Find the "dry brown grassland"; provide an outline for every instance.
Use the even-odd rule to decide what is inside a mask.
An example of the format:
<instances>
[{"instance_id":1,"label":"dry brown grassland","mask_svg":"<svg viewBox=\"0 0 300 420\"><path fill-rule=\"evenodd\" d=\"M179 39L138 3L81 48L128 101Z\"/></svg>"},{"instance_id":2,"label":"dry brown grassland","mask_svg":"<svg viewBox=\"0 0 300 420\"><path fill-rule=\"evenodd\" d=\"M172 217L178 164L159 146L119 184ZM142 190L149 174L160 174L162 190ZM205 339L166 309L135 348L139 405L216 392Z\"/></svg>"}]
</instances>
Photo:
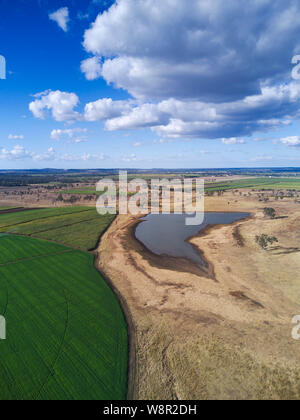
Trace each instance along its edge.
<instances>
[{"instance_id":1,"label":"dry brown grassland","mask_svg":"<svg viewBox=\"0 0 300 420\"><path fill-rule=\"evenodd\" d=\"M287 198L281 201L270 200L267 205L275 208L279 217L274 220L264 218L262 208L266 206L254 196L244 196L245 190L241 198L228 191L221 197L210 197L206 199L206 211L251 211L252 218L227 226L212 227L191 240L203 253L210 265L210 270L203 272L189 261L153 255L134 238L134 230L139 218L131 216L118 216L104 236L99 247L99 268L108 276L127 304L133 321L132 338L136 347L131 356L136 366L132 373L133 399L300 399L300 342L292 339L292 318L300 312L300 205ZM265 233L277 236L280 242L264 254L255 243L255 235Z\"/></svg>"}]
</instances>

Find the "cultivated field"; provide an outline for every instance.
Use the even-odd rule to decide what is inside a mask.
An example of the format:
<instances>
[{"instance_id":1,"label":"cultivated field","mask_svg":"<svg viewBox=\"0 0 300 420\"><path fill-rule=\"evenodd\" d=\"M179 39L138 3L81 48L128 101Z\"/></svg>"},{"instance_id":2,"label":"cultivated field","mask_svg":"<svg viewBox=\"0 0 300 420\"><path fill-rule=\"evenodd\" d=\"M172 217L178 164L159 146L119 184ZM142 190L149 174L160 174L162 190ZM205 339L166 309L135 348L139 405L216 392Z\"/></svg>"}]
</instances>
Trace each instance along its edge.
<instances>
[{"instance_id":1,"label":"cultivated field","mask_svg":"<svg viewBox=\"0 0 300 420\"><path fill-rule=\"evenodd\" d=\"M222 192L232 190L240 190L247 189L253 191L273 191L278 193L282 191L300 193L300 178L292 177L288 178L270 177L258 177L260 178L253 177L237 179L233 176L228 179L224 178L220 180L212 182L207 177L205 180L205 190L207 193L218 192ZM60 193L66 196L70 195L77 196L82 196L82 198L86 198L89 196L99 196L103 194L102 192L97 192L95 187L78 187L67 190L61 190ZM147 176L140 177L148 180L150 183L150 178ZM168 179L172 182L173 177L169 175ZM134 194L128 193L128 197Z\"/></svg>"},{"instance_id":2,"label":"cultivated field","mask_svg":"<svg viewBox=\"0 0 300 420\"><path fill-rule=\"evenodd\" d=\"M127 390L127 326L118 301L111 290L95 269L93 255L48 242L24 237L0 235L0 313L5 316L7 324L7 341L0 341L0 394L2 400L39 399L125 399Z\"/></svg>"},{"instance_id":3,"label":"cultivated field","mask_svg":"<svg viewBox=\"0 0 300 420\"><path fill-rule=\"evenodd\" d=\"M8 214L0 215L0 232L19 234L32 236L37 238L46 239L59 242L66 245L85 250L95 249L100 236L110 224L114 217L110 215L104 216L100 216L94 208L82 207L66 207L64 208L40 209Z\"/></svg>"},{"instance_id":4,"label":"cultivated field","mask_svg":"<svg viewBox=\"0 0 300 420\"><path fill-rule=\"evenodd\" d=\"M211 191L222 191L236 189L241 189L266 190L300 190L300 178L277 178L265 177L263 178L255 178L243 179L231 181L218 182L212 183L206 183L206 190Z\"/></svg>"}]
</instances>

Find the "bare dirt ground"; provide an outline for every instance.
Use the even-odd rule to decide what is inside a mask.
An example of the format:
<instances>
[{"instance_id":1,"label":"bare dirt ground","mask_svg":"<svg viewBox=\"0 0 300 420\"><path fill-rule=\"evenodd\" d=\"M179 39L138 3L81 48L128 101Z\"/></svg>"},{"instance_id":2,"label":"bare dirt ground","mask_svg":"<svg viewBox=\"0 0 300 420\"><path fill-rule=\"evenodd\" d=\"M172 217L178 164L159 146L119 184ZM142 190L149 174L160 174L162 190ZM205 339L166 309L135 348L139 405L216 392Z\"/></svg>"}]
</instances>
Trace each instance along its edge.
<instances>
[{"instance_id":1,"label":"bare dirt ground","mask_svg":"<svg viewBox=\"0 0 300 420\"><path fill-rule=\"evenodd\" d=\"M206 197L206 211L246 211L252 213L252 218L232 225L210 228L190 241L203 252L211 268L206 272L187 260L155 256L142 246L133 236L138 217L119 215L104 236L99 247L99 267L110 279L128 305L133 320L136 348L132 358L135 362L134 379L134 399L300 399L300 342L292 339L292 318L300 312L300 205L289 199L270 201L267 205L276 208L279 218L272 220L264 218L262 208L267 206L243 191L242 198L229 192L220 197ZM255 236L261 232L278 236L279 244L263 254L255 243Z\"/></svg>"},{"instance_id":2,"label":"bare dirt ground","mask_svg":"<svg viewBox=\"0 0 300 420\"><path fill-rule=\"evenodd\" d=\"M92 199L86 199L87 194L80 195L76 195L76 202L70 202L71 194L60 194L60 190L59 188L54 191L52 190L48 191L47 187L35 185L37 186L19 187L0 187L0 202L1 206L30 207L60 207L76 205L83 206L90 206L95 207L97 197L89 197ZM59 195L63 196L64 201L58 200L57 199Z\"/></svg>"}]
</instances>

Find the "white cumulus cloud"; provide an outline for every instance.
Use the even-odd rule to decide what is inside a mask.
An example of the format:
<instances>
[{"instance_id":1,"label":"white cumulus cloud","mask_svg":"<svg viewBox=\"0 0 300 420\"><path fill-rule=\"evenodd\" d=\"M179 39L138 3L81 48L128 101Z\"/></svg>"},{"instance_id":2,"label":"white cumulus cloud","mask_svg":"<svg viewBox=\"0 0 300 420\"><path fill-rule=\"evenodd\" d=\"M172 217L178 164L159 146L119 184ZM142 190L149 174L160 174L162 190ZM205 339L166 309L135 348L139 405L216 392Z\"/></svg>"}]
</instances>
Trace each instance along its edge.
<instances>
[{"instance_id":1,"label":"white cumulus cloud","mask_svg":"<svg viewBox=\"0 0 300 420\"><path fill-rule=\"evenodd\" d=\"M47 111L51 111L54 119L59 122L64 121L71 122L81 118L78 113L73 110L79 104L79 99L77 95L73 93L62 92L58 90L59 91L47 91L40 94L34 95L36 99L29 104L29 108L30 110L36 118L44 119L47 115Z\"/></svg>"},{"instance_id":2,"label":"white cumulus cloud","mask_svg":"<svg viewBox=\"0 0 300 420\"><path fill-rule=\"evenodd\" d=\"M235 100L259 93L262 81L274 79L291 71L290 67L291 57L295 51L299 52L300 4L293 0L262 0L258 1L238 0L223 1L219 0L189 0L188 5L181 0L117 0L109 10L99 15L90 28L84 34L84 46L86 51L103 60L102 75L106 81L129 91L133 96L151 99L185 98L216 102L223 102Z\"/></svg>"},{"instance_id":3,"label":"white cumulus cloud","mask_svg":"<svg viewBox=\"0 0 300 420\"><path fill-rule=\"evenodd\" d=\"M299 116L300 98L300 87L291 78L291 57L300 52L300 3L293 0L231 0L226 2L219 0L189 0L189 7L181 0L118 0L107 10L100 14L85 33L83 45L87 53L94 56L82 62L81 68L89 81L102 76L107 83L126 90L135 99L131 102L102 99L87 105L84 118L88 121L104 121L107 130L122 130L150 128L160 136L171 138L228 138L249 136L256 132L283 127Z\"/></svg>"},{"instance_id":4,"label":"white cumulus cloud","mask_svg":"<svg viewBox=\"0 0 300 420\"><path fill-rule=\"evenodd\" d=\"M103 154L90 153L76 154L78 155L69 153L65 154L58 153L53 147L48 148L45 152L38 152L30 151L26 150L23 146L16 146L9 150L4 148L0 149L0 159L5 160L16 161L20 160L29 159L33 161L41 161L45 162L49 161L59 162L65 161L84 162L89 161L100 162L109 158L109 157Z\"/></svg>"},{"instance_id":5,"label":"white cumulus cloud","mask_svg":"<svg viewBox=\"0 0 300 420\"><path fill-rule=\"evenodd\" d=\"M50 161L57 160L57 158L56 153L54 148L50 147L46 152L42 153L32 153L31 156L33 160L38 161Z\"/></svg>"},{"instance_id":6,"label":"white cumulus cloud","mask_svg":"<svg viewBox=\"0 0 300 420\"><path fill-rule=\"evenodd\" d=\"M85 106L84 117L85 121L103 121L117 117L119 117L124 113L131 111L131 107L128 101L114 101L110 98L104 98L97 101L89 103Z\"/></svg>"},{"instance_id":7,"label":"white cumulus cloud","mask_svg":"<svg viewBox=\"0 0 300 420\"><path fill-rule=\"evenodd\" d=\"M100 61L98 57L92 57L81 62L81 69L82 73L84 73L87 80L93 80L98 79L101 75L101 66Z\"/></svg>"},{"instance_id":8,"label":"white cumulus cloud","mask_svg":"<svg viewBox=\"0 0 300 420\"><path fill-rule=\"evenodd\" d=\"M292 147L300 147L300 136L292 136L288 137L280 139L280 140L284 145Z\"/></svg>"},{"instance_id":9,"label":"white cumulus cloud","mask_svg":"<svg viewBox=\"0 0 300 420\"><path fill-rule=\"evenodd\" d=\"M85 128L76 128L72 129L56 129L52 130L50 135L51 139L55 140L59 140L63 137L73 138L75 136L80 133L87 133L88 130Z\"/></svg>"},{"instance_id":10,"label":"white cumulus cloud","mask_svg":"<svg viewBox=\"0 0 300 420\"><path fill-rule=\"evenodd\" d=\"M119 100L115 101L110 98L104 98L86 104L83 113L78 113L75 109L79 103L79 98L75 93L46 91L35 96L35 100L28 106L36 118L45 118L50 111L56 121L72 122L79 121L93 122L97 121L105 123L105 128L110 131L123 130L132 130L150 128L160 137L173 138L204 138L208 139L229 138L238 138L244 136L249 136L258 131L265 131L285 127L291 124L291 115L298 119L300 103L300 85L294 82L278 84L274 86L262 86L260 94L247 96L243 99L224 103L218 103L182 100L172 98L154 103L147 102L143 103L133 100ZM64 134L54 132L53 136ZM64 130L65 134L69 130Z\"/></svg>"},{"instance_id":11,"label":"white cumulus cloud","mask_svg":"<svg viewBox=\"0 0 300 420\"><path fill-rule=\"evenodd\" d=\"M9 150L5 148L0 149L0 159L7 160L20 160L32 157L32 153L28 152L23 146L18 145L13 147L13 148Z\"/></svg>"},{"instance_id":12,"label":"white cumulus cloud","mask_svg":"<svg viewBox=\"0 0 300 420\"><path fill-rule=\"evenodd\" d=\"M57 23L60 28L64 31L67 32L68 30L68 23L70 19L69 16L69 10L67 7L63 7L54 12L49 14L49 19Z\"/></svg>"},{"instance_id":13,"label":"white cumulus cloud","mask_svg":"<svg viewBox=\"0 0 300 420\"><path fill-rule=\"evenodd\" d=\"M140 106L133 108L126 114L122 116L115 118L109 119L106 123L106 128L109 130L122 130L151 127L159 125L162 123L167 123L169 117L165 113L160 111L158 106L154 104L144 104Z\"/></svg>"}]
</instances>

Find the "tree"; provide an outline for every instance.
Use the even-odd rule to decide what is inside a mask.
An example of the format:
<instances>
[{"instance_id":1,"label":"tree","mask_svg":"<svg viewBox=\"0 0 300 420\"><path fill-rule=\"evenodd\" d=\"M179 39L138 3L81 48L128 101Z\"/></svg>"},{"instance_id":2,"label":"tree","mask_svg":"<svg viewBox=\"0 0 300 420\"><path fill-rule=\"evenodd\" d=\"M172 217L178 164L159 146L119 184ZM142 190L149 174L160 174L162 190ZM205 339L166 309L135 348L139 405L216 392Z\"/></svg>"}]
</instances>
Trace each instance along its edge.
<instances>
[{"instance_id":1,"label":"tree","mask_svg":"<svg viewBox=\"0 0 300 420\"><path fill-rule=\"evenodd\" d=\"M72 204L73 204L80 200L80 198L74 195L72 195L68 201Z\"/></svg>"},{"instance_id":2,"label":"tree","mask_svg":"<svg viewBox=\"0 0 300 420\"><path fill-rule=\"evenodd\" d=\"M274 237L269 236L266 234L263 234L256 236L256 242L262 249L264 251L269 247L267 246L274 244L272 243L277 243L279 242L277 238L273 236Z\"/></svg>"},{"instance_id":3,"label":"tree","mask_svg":"<svg viewBox=\"0 0 300 420\"><path fill-rule=\"evenodd\" d=\"M269 219L274 219L276 217L276 213L275 209L266 207L265 209L264 207L264 214L265 216L271 218Z\"/></svg>"}]
</instances>

